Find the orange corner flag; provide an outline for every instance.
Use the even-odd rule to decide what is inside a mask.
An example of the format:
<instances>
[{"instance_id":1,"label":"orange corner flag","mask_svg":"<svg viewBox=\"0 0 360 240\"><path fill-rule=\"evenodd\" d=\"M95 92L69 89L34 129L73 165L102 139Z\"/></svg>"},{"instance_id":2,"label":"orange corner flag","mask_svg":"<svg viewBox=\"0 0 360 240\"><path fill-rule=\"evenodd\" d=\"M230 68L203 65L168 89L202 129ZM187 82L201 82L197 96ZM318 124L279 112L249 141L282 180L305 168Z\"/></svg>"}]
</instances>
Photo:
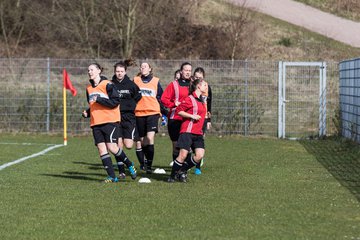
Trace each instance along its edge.
<instances>
[{"instance_id":1,"label":"orange corner flag","mask_svg":"<svg viewBox=\"0 0 360 240\"><path fill-rule=\"evenodd\" d=\"M69 89L74 97L75 95L76 97L77 91L73 86L70 80L70 78L67 72L64 67L63 72L63 85L65 89Z\"/></svg>"}]
</instances>

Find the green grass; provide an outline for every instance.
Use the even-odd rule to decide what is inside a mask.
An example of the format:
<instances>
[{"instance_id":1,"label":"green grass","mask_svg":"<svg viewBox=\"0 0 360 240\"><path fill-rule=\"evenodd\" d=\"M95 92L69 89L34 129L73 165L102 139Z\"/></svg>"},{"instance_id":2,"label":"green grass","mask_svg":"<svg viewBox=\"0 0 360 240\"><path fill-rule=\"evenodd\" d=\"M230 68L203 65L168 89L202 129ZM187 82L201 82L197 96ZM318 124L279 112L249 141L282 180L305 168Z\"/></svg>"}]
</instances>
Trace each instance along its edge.
<instances>
[{"instance_id":1,"label":"green grass","mask_svg":"<svg viewBox=\"0 0 360 240\"><path fill-rule=\"evenodd\" d=\"M334 0L295 0L297 1L319 9L326 12L337 15L337 16L349 19L355 21L360 21L360 14L358 10L359 10L360 6L359 2L355 0L354 1Z\"/></svg>"},{"instance_id":2,"label":"green grass","mask_svg":"<svg viewBox=\"0 0 360 240\"><path fill-rule=\"evenodd\" d=\"M206 158L202 176L189 175L189 182L185 184L178 183L170 184L166 183L167 175L151 175L152 184L141 184L128 178L124 182L113 184L102 183L105 175L91 137L71 137L67 146L56 149L46 154L6 168L0 172L0 239L103 239L112 238L135 239L354 239L360 238L360 212L359 165L360 153L359 146L333 140L315 141L289 141L273 139L230 137L219 138L211 136L206 138ZM169 171L170 150L171 146L168 137L157 137L155 167L161 167ZM2 149L5 145L0 145L0 158L10 161L29 154L29 150L23 151L24 146L18 145L13 150L14 155L8 152L4 155ZM61 143L63 138L54 136L26 136L27 142L40 143ZM22 136L7 135L0 141L13 142L21 142ZM135 160L134 150L126 151L131 159ZM40 150L36 146L33 153ZM345 161L347 168L334 166L344 166Z\"/></svg>"}]
</instances>

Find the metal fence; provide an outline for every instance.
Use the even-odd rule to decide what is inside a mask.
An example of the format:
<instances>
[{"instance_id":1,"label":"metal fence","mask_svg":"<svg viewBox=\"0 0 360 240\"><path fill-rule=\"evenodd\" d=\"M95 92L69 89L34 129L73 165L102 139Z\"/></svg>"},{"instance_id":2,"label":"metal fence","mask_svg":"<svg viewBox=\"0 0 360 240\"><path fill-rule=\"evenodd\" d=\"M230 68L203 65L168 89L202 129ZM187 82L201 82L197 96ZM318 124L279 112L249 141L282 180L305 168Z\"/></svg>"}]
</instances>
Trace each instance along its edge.
<instances>
[{"instance_id":1,"label":"metal fence","mask_svg":"<svg viewBox=\"0 0 360 240\"><path fill-rule=\"evenodd\" d=\"M355 141L360 142L360 58L355 59L343 61L339 64L340 80L340 108L341 112L340 114L341 118L342 134L344 137L349 138Z\"/></svg>"},{"instance_id":2,"label":"metal fence","mask_svg":"<svg viewBox=\"0 0 360 240\"><path fill-rule=\"evenodd\" d=\"M62 76L62 68L66 69L70 75L70 79L79 92L75 98L68 92L67 102L68 132L74 134L78 134L90 131L88 119L81 119L81 111L87 108L85 89L88 83L87 68L89 64L96 61L105 67L104 75L111 78L113 74L113 65L118 59L0 59L0 68L2 73L0 80L2 84L0 100L0 128L2 132L44 132L59 133L63 131ZM209 134L219 134L223 135L230 134L278 136L278 94L279 62L270 61L185 60L190 61L193 67L202 66L206 72L206 79L209 83L213 91L212 114L212 123L213 127ZM332 134L337 131L334 120L338 103L338 63L327 62L327 134ZM160 78L161 84L164 89L173 79L173 75L184 60L147 60L151 65L155 75ZM131 78L139 71L138 67L130 67L127 74ZM312 122L312 118L318 122L316 114L309 113L307 122ZM166 132L166 128L161 128L160 131ZM307 78L306 73L302 78Z\"/></svg>"}]
</instances>

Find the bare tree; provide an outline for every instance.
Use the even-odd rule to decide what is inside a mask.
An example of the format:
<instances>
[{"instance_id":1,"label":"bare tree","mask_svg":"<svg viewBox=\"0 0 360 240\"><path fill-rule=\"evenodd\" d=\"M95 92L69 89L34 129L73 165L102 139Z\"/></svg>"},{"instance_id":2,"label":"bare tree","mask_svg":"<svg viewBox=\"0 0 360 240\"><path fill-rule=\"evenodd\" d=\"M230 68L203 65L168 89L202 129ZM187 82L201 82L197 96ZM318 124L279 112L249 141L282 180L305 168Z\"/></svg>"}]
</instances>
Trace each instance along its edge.
<instances>
[{"instance_id":1,"label":"bare tree","mask_svg":"<svg viewBox=\"0 0 360 240\"><path fill-rule=\"evenodd\" d=\"M5 45L7 58L11 58L18 49L20 43L24 37L25 20L26 16L22 9L20 0L17 1L16 8L12 8L12 2L8 0L4 0L0 2L0 22L1 32L0 36L1 36Z\"/></svg>"},{"instance_id":2,"label":"bare tree","mask_svg":"<svg viewBox=\"0 0 360 240\"><path fill-rule=\"evenodd\" d=\"M251 17L251 13L246 7L245 9L246 1L244 1L243 5L239 8L232 8L228 15L225 17L226 23L224 28L228 35L230 42L230 58L233 62L236 57L238 52L242 50L241 46L241 42L245 40L245 34L250 35L246 30L247 25L250 23Z\"/></svg>"},{"instance_id":3,"label":"bare tree","mask_svg":"<svg viewBox=\"0 0 360 240\"><path fill-rule=\"evenodd\" d=\"M125 58L131 57L133 53L134 44L134 40L136 36L137 20L138 16L137 15L137 10L140 0L131 0L121 1L113 0L113 6L110 10L112 21L114 26L113 30L115 33L119 42L120 48L120 55Z\"/></svg>"}]
</instances>

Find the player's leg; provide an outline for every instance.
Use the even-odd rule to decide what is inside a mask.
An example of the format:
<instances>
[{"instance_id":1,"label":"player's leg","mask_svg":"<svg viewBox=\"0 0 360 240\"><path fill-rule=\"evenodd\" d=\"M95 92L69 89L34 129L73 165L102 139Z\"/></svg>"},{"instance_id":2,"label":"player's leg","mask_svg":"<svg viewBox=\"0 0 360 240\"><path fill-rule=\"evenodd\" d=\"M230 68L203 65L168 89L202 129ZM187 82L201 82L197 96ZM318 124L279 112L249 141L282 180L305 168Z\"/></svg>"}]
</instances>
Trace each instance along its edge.
<instances>
[{"instance_id":1,"label":"player's leg","mask_svg":"<svg viewBox=\"0 0 360 240\"><path fill-rule=\"evenodd\" d=\"M182 133L184 134L180 134L177 144L177 147L180 149L179 154L175 160L174 159L174 164L173 164L170 176L168 180L168 182L174 182L177 174L182 170L183 166L184 163L187 156L188 155L191 144L191 134L187 133ZM186 179L182 179L185 180L186 182Z\"/></svg>"},{"instance_id":2,"label":"player's leg","mask_svg":"<svg viewBox=\"0 0 360 240\"><path fill-rule=\"evenodd\" d=\"M101 127L97 126L96 126L92 128L93 135L95 144L97 147L99 154L101 160L104 168L107 173L108 176L105 180L105 182L116 182L117 180L114 170L111 158L111 156L108 151L106 147L104 134L103 133Z\"/></svg>"},{"instance_id":3,"label":"player's leg","mask_svg":"<svg viewBox=\"0 0 360 240\"><path fill-rule=\"evenodd\" d=\"M152 166L154 158L155 152L154 143L155 139L155 135L158 131L159 117L161 116L157 115L152 115L147 117L146 122L146 136L143 141L142 145L144 148L144 153L147 161L146 164L146 172L150 174L151 172L152 174Z\"/></svg>"}]
</instances>

